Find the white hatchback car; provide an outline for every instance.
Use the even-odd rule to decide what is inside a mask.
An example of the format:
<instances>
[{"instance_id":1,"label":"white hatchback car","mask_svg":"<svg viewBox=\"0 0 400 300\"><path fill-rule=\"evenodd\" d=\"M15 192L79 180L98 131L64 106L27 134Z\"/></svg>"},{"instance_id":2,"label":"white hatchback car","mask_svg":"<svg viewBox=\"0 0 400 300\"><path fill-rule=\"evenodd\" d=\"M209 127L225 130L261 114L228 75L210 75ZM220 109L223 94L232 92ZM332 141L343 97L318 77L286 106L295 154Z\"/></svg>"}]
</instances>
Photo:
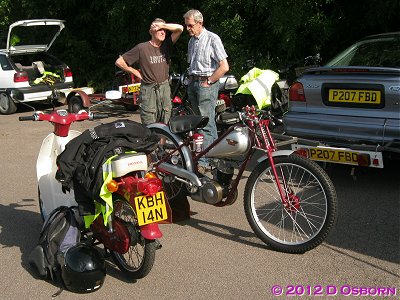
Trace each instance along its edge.
<instances>
[{"instance_id":1,"label":"white hatchback car","mask_svg":"<svg viewBox=\"0 0 400 300\"><path fill-rule=\"evenodd\" d=\"M48 100L52 90L45 83L34 83L35 79L42 77L45 72L50 72L59 76L58 82L54 84L54 87L59 93L62 98L69 93L74 85L72 73L69 67L57 58L47 52L64 27L64 21L52 19L37 19L35 20L24 20L16 22L10 25L7 40L7 44L5 49L0 49L0 114L11 114L17 111L17 103Z\"/></svg>"}]
</instances>

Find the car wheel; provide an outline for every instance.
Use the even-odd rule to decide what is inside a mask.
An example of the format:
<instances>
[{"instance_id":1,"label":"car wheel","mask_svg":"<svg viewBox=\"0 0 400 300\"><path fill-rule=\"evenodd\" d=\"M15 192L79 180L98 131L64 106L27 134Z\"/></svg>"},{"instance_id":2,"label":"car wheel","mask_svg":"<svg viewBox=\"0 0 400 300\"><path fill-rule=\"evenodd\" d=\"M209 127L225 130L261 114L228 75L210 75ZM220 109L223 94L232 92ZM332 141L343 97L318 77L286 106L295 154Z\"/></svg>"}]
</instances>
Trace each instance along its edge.
<instances>
[{"instance_id":1,"label":"car wheel","mask_svg":"<svg viewBox=\"0 0 400 300\"><path fill-rule=\"evenodd\" d=\"M17 109L17 107L13 100L5 93L0 93L0 113L6 115L15 113Z\"/></svg>"},{"instance_id":2,"label":"car wheel","mask_svg":"<svg viewBox=\"0 0 400 300\"><path fill-rule=\"evenodd\" d=\"M69 99L68 104L68 109L70 113L77 113L81 110L83 109L83 104L82 99L78 96L73 96Z\"/></svg>"}]
</instances>

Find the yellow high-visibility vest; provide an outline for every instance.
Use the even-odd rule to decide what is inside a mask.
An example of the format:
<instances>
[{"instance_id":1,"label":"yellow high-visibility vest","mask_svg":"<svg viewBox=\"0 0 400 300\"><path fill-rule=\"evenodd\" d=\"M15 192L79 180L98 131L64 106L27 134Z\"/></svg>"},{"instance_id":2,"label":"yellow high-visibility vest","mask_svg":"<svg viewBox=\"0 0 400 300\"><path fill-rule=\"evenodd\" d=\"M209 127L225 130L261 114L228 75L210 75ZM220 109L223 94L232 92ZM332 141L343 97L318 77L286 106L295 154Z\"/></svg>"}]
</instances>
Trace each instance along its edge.
<instances>
[{"instance_id":1,"label":"yellow high-visibility vest","mask_svg":"<svg viewBox=\"0 0 400 300\"><path fill-rule=\"evenodd\" d=\"M279 74L271 70L264 70L257 68L253 68L245 75L239 80L241 84L237 90L236 94L247 94L252 95L255 99L257 103L259 109L261 109L270 105L271 105L271 90L272 86L279 78Z\"/></svg>"},{"instance_id":2,"label":"yellow high-visibility vest","mask_svg":"<svg viewBox=\"0 0 400 300\"><path fill-rule=\"evenodd\" d=\"M94 215L90 215L84 216L85 227L88 228L99 215L102 214L105 227L108 223L108 218L111 214L113 212L113 208L112 193L108 190L107 185L113 178L112 166L111 161L119 155L114 155L107 159L104 163L102 167L103 175L103 183L100 190L100 197L105 201L106 205L101 204L95 200L95 211ZM129 151L128 153L137 153L134 151Z\"/></svg>"}]
</instances>

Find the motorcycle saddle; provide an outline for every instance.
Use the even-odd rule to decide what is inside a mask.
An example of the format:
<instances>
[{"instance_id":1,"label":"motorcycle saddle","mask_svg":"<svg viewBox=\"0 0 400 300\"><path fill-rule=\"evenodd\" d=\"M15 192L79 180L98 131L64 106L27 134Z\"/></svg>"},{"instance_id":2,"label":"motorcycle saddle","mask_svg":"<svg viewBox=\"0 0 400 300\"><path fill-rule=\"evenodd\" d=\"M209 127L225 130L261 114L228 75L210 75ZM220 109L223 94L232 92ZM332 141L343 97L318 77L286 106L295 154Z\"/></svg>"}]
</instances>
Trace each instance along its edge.
<instances>
[{"instance_id":1,"label":"motorcycle saddle","mask_svg":"<svg viewBox=\"0 0 400 300\"><path fill-rule=\"evenodd\" d=\"M172 133L178 134L181 133L185 133L191 131L193 131L198 128L202 128L206 126L209 120L209 118L204 116L194 115L184 115L182 116L177 116L169 120L169 127Z\"/></svg>"}]
</instances>

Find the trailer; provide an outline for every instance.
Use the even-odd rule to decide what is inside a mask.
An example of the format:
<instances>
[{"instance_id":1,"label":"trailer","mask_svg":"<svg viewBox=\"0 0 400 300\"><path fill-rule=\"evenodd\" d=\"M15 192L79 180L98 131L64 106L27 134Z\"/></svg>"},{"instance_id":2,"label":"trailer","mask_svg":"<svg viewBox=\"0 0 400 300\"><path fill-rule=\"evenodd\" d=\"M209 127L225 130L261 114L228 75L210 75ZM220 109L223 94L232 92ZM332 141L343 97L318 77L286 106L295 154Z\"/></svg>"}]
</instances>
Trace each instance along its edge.
<instances>
[{"instance_id":1,"label":"trailer","mask_svg":"<svg viewBox=\"0 0 400 300\"><path fill-rule=\"evenodd\" d=\"M132 75L122 71L118 71L115 75L115 79L113 85L113 89L118 90L121 94L121 98L111 100L113 104L122 105L126 109L130 111L135 111L139 109L138 101L140 93L140 88L141 84L139 80ZM75 113L82 109L84 109L102 101L106 100L104 93L93 93L93 88L77 88L70 91L66 98L65 104L68 105L68 110Z\"/></svg>"}]
</instances>

